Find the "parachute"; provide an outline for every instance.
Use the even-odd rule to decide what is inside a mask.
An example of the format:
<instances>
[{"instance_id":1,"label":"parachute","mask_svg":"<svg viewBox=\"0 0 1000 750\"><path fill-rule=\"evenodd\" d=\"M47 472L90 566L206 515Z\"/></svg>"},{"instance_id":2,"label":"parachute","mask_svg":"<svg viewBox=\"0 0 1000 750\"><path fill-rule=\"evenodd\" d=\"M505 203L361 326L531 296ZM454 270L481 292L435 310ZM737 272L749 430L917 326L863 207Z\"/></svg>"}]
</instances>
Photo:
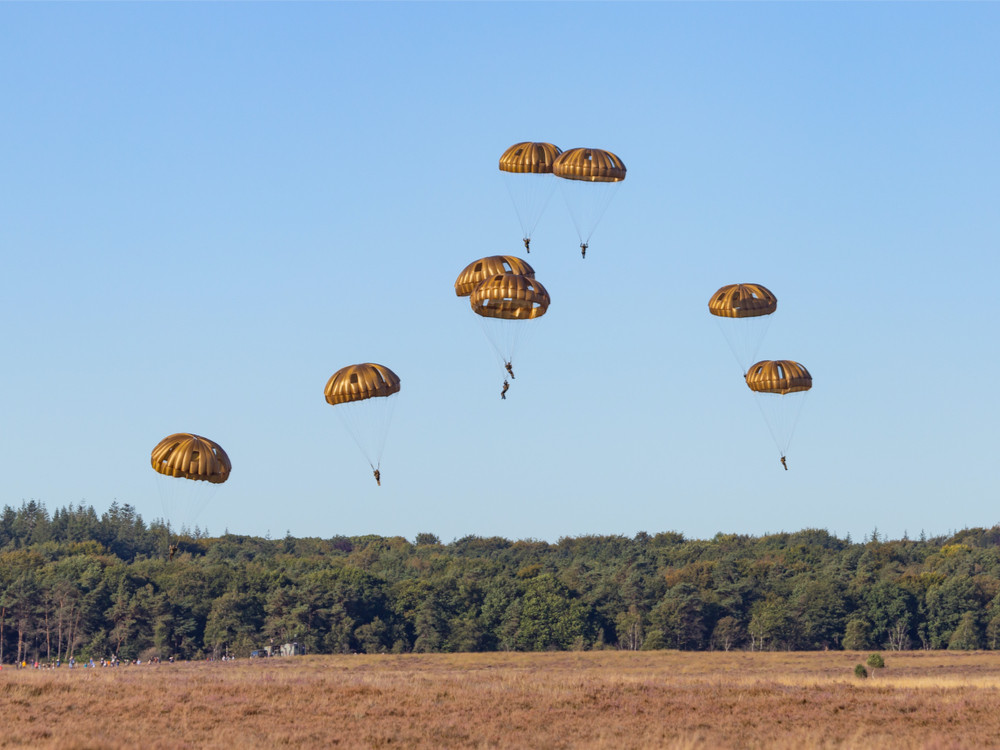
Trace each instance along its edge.
<instances>
[{"instance_id":1,"label":"parachute","mask_svg":"<svg viewBox=\"0 0 1000 750\"><path fill-rule=\"evenodd\" d=\"M746 378L747 385L753 392L783 395L808 391L812 386L812 376L802 364L789 360L765 360L756 363L749 368Z\"/></svg>"},{"instance_id":2,"label":"parachute","mask_svg":"<svg viewBox=\"0 0 1000 750\"><path fill-rule=\"evenodd\" d=\"M168 436L159 442L151 451L151 466L161 477L158 488L168 528L168 545L171 528L176 532L190 530L197 518L214 496L217 486L228 480L232 468L230 458L219 444L207 438L191 433L177 433ZM170 545L170 558L178 547Z\"/></svg>"},{"instance_id":3,"label":"parachute","mask_svg":"<svg viewBox=\"0 0 1000 750\"><path fill-rule=\"evenodd\" d=\"M336 412L375 473L376 480L380 483L380 464L395 404L393 396L400 391L400 378L384 364L364 363L343 367L329 378L324 391L326 402L336 408Z\"/></svg>"},{"instance_id":4,"label":"parachute","mask_svg":"<svg viewBox=\"0 0 1000 750\"><path fill-rule=\"evenodd\" d=\"M553 162L553 174L559 178L568 207L579 236L581 250L584 257L592 234L607 209L619 183L625 179L626 167L620 158L611 152L599 149L574 148L561 153Z\"/></svg>"},{"instance_id":5,"label":"parachute","mask_svg":"<svg viewBox=\"0 0 1000 750\"><path fill-rule=\"evenodd\" d=\"M513 377L512 364L514 356L521 345L529 328L526 323L545 314L550 304L550 297L543 285L533 278L533 271L531 276L512 273L499 273L481 282L469 295L472 310L479 318L485 333L502 365Z\"/></svg>"},{"instance_id":6,"label":"parachute","mask_svg":"<svg viewBox=\"0 0 1000 750\"><path fill-rule=\"evenodd\" d=\"M777 300L774 294L761 284L731 284L722 287L712 295L708 303L709 311L715 318L743 373L746 374L749 364L756 359L757 352L771 320L770 315L776 311Z\"/></svg>"},{"instance_id":7,"label":"parachute","mask_svg":"<svg viewBox=\"0 0 1000 750\"><path fill-rule=\"evenodd\" d=\"M558 147L550 143L538 142L521 142L509 147L499 158L499 168L512 201L521 226L526 251L530 253L531 236L555 189L555 182L552 176L553 162L562 152Z\"/></svg>"},{"instance_id":8,"label":"parachute","mask_svg":"<svg viewBox=\"0 0 1000 750\"><path fill-rule=\"evenodd\" d=\"M745 377L747 385L755 395L765 421L782 458L783 464L808 391L812 388L812 376L804 366L797 362L789 360L764 360L754 364L749 368Z\"/></svg>"},{"instance_id":9,"label":"parachute","mask_svg":"<svg viewBox=\"0 0 1000 750\"><path fill-rule=\"evenodd\" d=\"M506 256L498 255L482 258L469 264L459 275L454 285L456 295L461 297L471 295L475 288L485 280L499 274L516 274L534 278L535 273L533 268L525 261L514 256Z\"/></svg>"},{"instance_id":10,"label":"parachute","mask_svg":"<svg viewBox=\"0 0 1000 750\"><path fill-rule=\"evenodd\" d=\"M154 470L161 474L173 477L220 484L227 480L231 471L231 461L221 446L209 439L190 433L177 433L164 438L151 452L151 464Z\"/></svg>"},{"instance_id":11,"label":"parachute","mask_svg":"<svg viewBox=\"0 0 1000 750\"><path fill-rule=\"evenodd\" d=\"M519 274L504 273L496 275L480 284L470 295L470 303L474 312L482 317L510 320L528 320L538 318L545 314L550 304L550 296L540 282L531 277Z\"/></svg>"}]
</instances>

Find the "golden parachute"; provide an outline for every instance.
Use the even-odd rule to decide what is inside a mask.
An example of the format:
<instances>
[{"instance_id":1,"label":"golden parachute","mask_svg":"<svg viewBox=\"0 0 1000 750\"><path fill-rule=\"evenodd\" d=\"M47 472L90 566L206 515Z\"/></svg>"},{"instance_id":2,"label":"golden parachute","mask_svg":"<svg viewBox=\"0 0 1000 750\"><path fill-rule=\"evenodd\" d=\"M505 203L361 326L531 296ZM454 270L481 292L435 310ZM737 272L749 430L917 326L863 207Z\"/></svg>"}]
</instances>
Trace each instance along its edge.
<instances>
[{"instance_id":1,"label":"golden parachute","mask_svg":"<svg viewBox=\"0 0 1000 750\"><path fill-rule=\"evenodd\" d=\"M708 303L709 311L715 318L743 373L747 372L748 365L756 359L757 352L770 323L770 315L776 311L777 300L774 294L761 284L731 284L722 287L712 295Z\"/></svg>"},{"instance_id":2,"label":"golden parachute","mask_svg":"<svg viewBox=\"0 0 1000 750\"><path fill-rule=\"evenodd\" d=\"M540 142L521 142L509 147L499 158L499 168L512 201L522 230L522 238L526 251L530 253L530 243L532 235L550 199L556 184L552 176L554 160L562 153L558 147L550 143Z\"/></svg>"},{"instance_id":3,"label":"golden parachute","mask_svg":"<svg viewBox=\"0 0 1000 750\"><path fill-rule=\"evenodd\" d=\"M745 378L748 386L753 392L783 395L810 390L812 386L812 378L805 366L790 360L764 360L756 363L750 367Z\"/></svg>"},{"instance_id":4,"label":"golden parachute","mask_svg":"<svg viewBox=\"0 0 1000 750\"><path fill-rule=\"evenodd\" d=\"M159 475L157 486L167 525L166 532L170 560L178 550L177 533L188 533L200 514L214 496L218 486L228 480L232 467L229 457L219 444L207 438L191 433L177 433L168 436L159 442L151 452L151 466ZM193 480L180 482L176 479Z\"/></svg>"},{"instance_id":5,"label":"golden parachute","mask_svg":"<svg viewBox=\"0 0 1000 750\"><path fill-rule=\"evenodd\" d=\"M330 377L324 390L326 402L336 407L336 412L372 468L376 481L380 484L380 464L396 399L392 397L400 391L400 379L392 370L382 364L362 363L341 368Z\"/></svg>"},{"instance_id":6,"label":"golden parachute","mask_svg":"<svg viewBox=\"0 0 1000 750\"><path fill-rule=\"evenodd\" d=\"M392 370L382 365L371 363L364 363L341 368L330 377L325 388L324 393L327 403L334 405L360 401L372 398L389 396L400 391L400 379Z\"/></svg>"},{"instance_id":7,"label":"golden parachute","mask_svg":"<svg viewBox=\"0 0 1000 750\"><path fill-rule=\"evenodd\" d=\"M776 310L777 302L776 296L761 284L731 284L722 287L713 295L709 302L709 311L715 316L731 318L745 318L761 316L772 314Z\"/></svg>"},{"instance_id":8,"label":"golden parachute","mask_svg":"<svg viewBox=\"0 0 1000 750\"><path fill-rule=\"evenodd\" d=\"M563 152L554 144L543 142L521 142L513 145L504 151L499 160L499 169L504 172L515 173L549 174L553 172L553 162Z\"/></svg>"},{"instance_id":9,"label":"golden parachute","mask_svg":"<svg viewBox=\"0 0 1000 750\"><path fill-rule=\"evenodd\" d=\"M745 377L747 385L755 395L763 416L781 456L782 464L787 468L785 458L797 424L807 393L812 387L812 376L804 366L797 362L789 360L765 360L752 364Z\"/></svg>"},{"instance_id":10,"label":"golden parachute","mask_svg":"<svg viewBox=\"0 0 1000 750\"><path fill-rule=\"evenodd\" d=\"M626 173L626 167L623 161L614 153L600 149L582 148L574 148L561 153L555 160L552 171L555 176L565 179L593 182L619 182L625 179Z\"/></svg>"},{"instance_id":11,"label":"golden parachute","mask_svg":"<svg viewBox=\"0 0 1000 750\"><path fill-rule=\"evenodd\" d=\"M485 280L499 274L516 274L533 278L535 274L534 269L525 261L514 256L497 255L482 258L471 263L460 273L454 285L456 295L461 297L468 296Z\"/></svg>"},{"instance_id":12,"label":"golden parachute","mask_svg":"<svg viewBox=\"0 0 1000 750\"><path fill-rule=\"evenodd\" d=\"M516 352L520 349L532 326L526 326L527 321L537 319L545 314L550 304L550 297L543 285L531 276L521 274L499 273L481 282L469 295L471 307L481 324L485 335L496 353L498 360L513 380L514 376L512 364Z\"/></svg>"},{"instance_id":13,"label":"golden parachute","mask_svg":"<svg viewBox=\"0 0 1000 750\"><path fill-rule=\"evenodd\" d=\"M482 282L470 295L470 304L475 313L483 317L523 321L540 317L545 314L550 304L550 297L543 285L532 277L520 274L502 273Z\"/></svg>"},{"instance_id":14,"label":"golden parachute","mask_svg":"<svg viewBox=\"0 0 1000 750\"><path fill-rule=\"evenodd\" d=\"M167 476L220 484L228 479L232 468L230 460L223 448L210 439L191 433L175 433L161 440L153 449L151 455L151 467L159 473Z\"/></svg>"},{"instance_id":15,"label":"golden parachute","mask_svg":"<svg viewBox=\"0 0 1000 750\"><path fill-rule=\"evenodd\" d=\"M553 174L558 177L574 224L579 235L581 252L584 258L594 230L606 211L619 183L625 179L627 170L623 161L615 154L607 150L588 148L575 148L565 151L557 157L553 165Z\"/></svg>"}]
</instances>

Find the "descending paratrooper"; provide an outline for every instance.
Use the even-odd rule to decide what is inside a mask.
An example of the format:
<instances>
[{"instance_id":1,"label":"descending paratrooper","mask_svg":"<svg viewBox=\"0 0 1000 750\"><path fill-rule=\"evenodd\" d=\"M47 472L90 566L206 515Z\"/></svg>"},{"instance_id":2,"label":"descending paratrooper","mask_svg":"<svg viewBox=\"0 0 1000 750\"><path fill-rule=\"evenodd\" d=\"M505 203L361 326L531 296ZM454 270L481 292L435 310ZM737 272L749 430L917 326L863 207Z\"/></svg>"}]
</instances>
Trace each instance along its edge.
<instances>
[{"instance_id":1,"label":"descending paratrooper","mask_svg":"<svg viewBox=\"0 0 1000 750\"><path fill-rule=\"evenodd\" d=\"M619 184L625 179L627 171L623 161L614 153L602 149L586 148L573 148L561 153L553 163L552 172L558 178L574 224L579 236L581 255L585 259L591 237L613 198Z\"/></svg>"},{"instance_id":2,"label":"descending paratrooper","mask_svg":"<svg viewBox=\"0 0 1000 750\"><path fill-rule=\"evenodd\" d=\"M393 371L384 365L372 363L362 363L344 367L334 373L329 379L324 390L326 402L335 407L335 411L369 463L378 486L381 485L380 463L395 402L394 396L400 391L400 379Z\"/></svg>"},{"instance_id":3,"label":"descending paratrooper","mask_svg":"<svg viewBox=\"0 0 1000 750\"><path fill-rule=\"evenodd\" d=\"M526 252L530 253L531 236L555 189L555 181L552 175L554 161L562 152L558 147L550 143L540 142L521 142L513 145L504 151L499 160L499 168L515 208L523 233L522 239Z\"/></svg>"}]
</instances>

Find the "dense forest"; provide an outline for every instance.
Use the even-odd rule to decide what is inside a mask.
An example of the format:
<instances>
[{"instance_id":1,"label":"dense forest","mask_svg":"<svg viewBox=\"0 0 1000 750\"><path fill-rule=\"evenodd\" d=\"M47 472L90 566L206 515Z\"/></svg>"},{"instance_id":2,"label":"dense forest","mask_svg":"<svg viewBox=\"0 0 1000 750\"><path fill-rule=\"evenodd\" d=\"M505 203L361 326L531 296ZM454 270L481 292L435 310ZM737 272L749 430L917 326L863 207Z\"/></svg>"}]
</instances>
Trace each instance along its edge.
<instances>
[{"instance_id":1,"label":"dense forest","mask_svg":"<svg viewBox=\"0 0 1000 750\"><path fill-rule=\"evenodd\" d=\"M100 517L92 507L70 506L50 514L43 504L28 501L19 508L5 507L0 518L0 661L170 657L191 659L225 655L244 656L269 644L298 642L310 653L597 649L978 649L1000 648L1000 528L963 530L947 537L886 540L875 531L860 543L818 530L755 536L720 534L709 540L690 540L677 533L562 538L556 543L470 536L445 544L429 532L413 540L380 536L266 539L229 534L213 538L197 533L181 536L176 558L167 560L167 530L161 523L146 524L130 505L114 505Z\"/></svg>"}]
</instances>

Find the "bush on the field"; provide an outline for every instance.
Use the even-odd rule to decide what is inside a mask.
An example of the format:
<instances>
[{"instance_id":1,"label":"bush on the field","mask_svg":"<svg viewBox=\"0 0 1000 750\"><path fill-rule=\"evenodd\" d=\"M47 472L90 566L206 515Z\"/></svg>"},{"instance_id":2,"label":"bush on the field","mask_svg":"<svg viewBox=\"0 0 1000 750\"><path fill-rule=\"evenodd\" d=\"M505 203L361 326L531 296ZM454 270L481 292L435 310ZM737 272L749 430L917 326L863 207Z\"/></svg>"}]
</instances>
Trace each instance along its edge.
<instances>
[{"instance_id":1,"label":"bush on the field","mask_svg":"<svg viewBox=\"0 0 1000 750\"><path fill-rule=\"evenodd\" d=\"M884 660L880 653L874 653L869 655L867 659L867 666L874 668L884 668L885 666Z\"/></svg>"},{"instance_id":2,"label":"bush on the field","mask_svg":"<svg viewBox=\"0 0 1000 750\"><path fill-rule=\"evenodd\" d=\"M864 665L860 664L855 665L854 672L855 677L862 679L866 679L868 676L868 672Z\"/></svg>"}]
</instances>

